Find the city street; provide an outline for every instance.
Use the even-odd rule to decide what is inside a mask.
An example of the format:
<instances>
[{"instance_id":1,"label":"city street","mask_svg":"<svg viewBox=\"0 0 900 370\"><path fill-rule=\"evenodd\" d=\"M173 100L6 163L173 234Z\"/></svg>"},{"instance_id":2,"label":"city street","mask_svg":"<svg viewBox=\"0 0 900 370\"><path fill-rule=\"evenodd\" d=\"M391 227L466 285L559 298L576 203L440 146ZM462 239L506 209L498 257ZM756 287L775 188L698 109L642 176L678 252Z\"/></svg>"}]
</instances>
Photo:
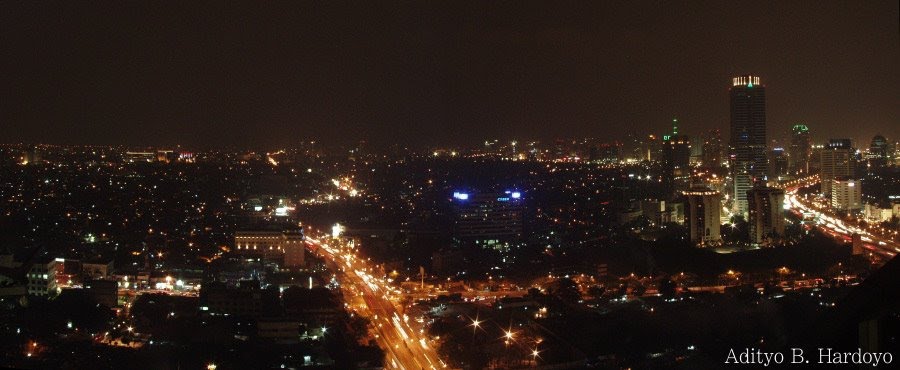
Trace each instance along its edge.
<instances>
[{"instance_id":1,"label":"city street","mask_svg":"<svg viewBox=\"0 0 900 370\"><path fill-rule=\"evenodd\" d=\"M828 206L824 204L817 204L798 195L798 190L803 187L812 186L819 182L818 177L800 180L789 183L785 188L785 202L791 211L807 220L813 220L812 225L833 238L847 242L852 242L852 234L859 234L865 248L871 252L890 259L900 252L900 245L894 241L865 229L849 225L828 210Z\"/></svg>"},{"instance_id":2,"label":"city street","mask_svg":"<svg viewBox=\"0 0 900 370\"><path fill-rule=\"evenodd\" d=\"M313 252L326 260L328 267L334 269L339 282L348 289L362 296L363 304L353 306L359 314L369 319L376 332L376 339L379 345L386 353L385 367L395 369L436 369L447 367L439 358L422 327L413 327L416 323L403 314L403 308L398 302L401 294L386 281L372 275L374 270L369 261L357 256L354 249L342 245L341 240L309 231L306 236L307 244Z\"/></svg>"}]
</instances>

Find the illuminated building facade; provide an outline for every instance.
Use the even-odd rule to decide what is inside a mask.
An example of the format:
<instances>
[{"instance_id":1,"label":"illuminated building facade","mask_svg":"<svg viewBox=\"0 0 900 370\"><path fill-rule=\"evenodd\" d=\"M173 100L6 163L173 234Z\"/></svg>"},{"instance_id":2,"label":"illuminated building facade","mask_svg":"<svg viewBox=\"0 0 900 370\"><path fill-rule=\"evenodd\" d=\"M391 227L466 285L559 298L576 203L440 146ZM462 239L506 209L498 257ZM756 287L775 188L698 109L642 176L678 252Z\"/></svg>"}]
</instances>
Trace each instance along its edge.
<instances>
[{"instance_id":1,"label":"illuminated building facade","mask_svg":"<svg viewBox=\"0 0 900 370\"><path fill-rule=\"evenodd\" d=\"M857 211L863 208L861 196L861 182L853 179L843 177L839 177L831 180L831 205L834 210L839 211Z\"/></svg>"},{"instance_id":2,"label":"illuminated building facade","mask_svg":"<svg viewBox=\"0 0 900 370\"><path fill-rule=\"evenodd\" d=\"M746 75L733 78L730 93L730 110L731 114L730 125L729 157L734 193L734 212L743 215L749 211L747 193L755 183L765 181L768 168L766 150L766 102L765 87L758 76Z\"/></svg>"},{"instance_id":3,"label":"illuminated building facade","mask_svg":"<svg viewBox=\"0 0 900 370\"><path fill-rule=\"evenodd\" d=\"M455 214L454 231L454 239L457 244L474 244L487 248L503 248L509 244L521 241L523 234L523 223L524 203L523 194L518 191L508 191L504 192L486 192L480 193L458 192L453 193L452 203Z\"/></svg>"},{"instance_id":4,"label":"illuminated building facade","mask_svg":"<svg viewBox=\"0 0 900 370\"><path fill-rule=\"evenodd\" d=\"M749 207L749 223L750 241L752 245L765 245L774 243L784 235L785 224L784 211L784 204L785 194L783 189L761 186L757 186L748 191L747 196Z\"/></svg>"},{"instance_id":5,"label":"illuminated building facade","mask_svg":"<svg viewBox=\"0 0 900 370\"><path fill-rule=\"evenodd\" d=\"M144 162L149 163L154 162L157 158L156 152L134 152L130 151L125 153L123 157L124 161L129 163Z\"/></svg>"},{"instance_id":6,"label":"illuminated building facade","mask_svg":"<svg viewBox=\"0 0 900 370\"><path fill-rule=\"evenodd\" d=\"M830 195L832 190L832 180L841 177L853 177L855 164L853 151L850 139L831 139L827 145L821 150L821 164L820 175L823 193Z\"/></svg>"},{"instance_id":7,"label":"illuminated building facade","mask_svg":"<svg viewBox=\"0 0 900 370\"><path fill-rule=\"evenodd\" d=\"M27 289L28 295L44 297L53 296L57 295L57 288L56 279L58 263L55 259L44 259L37 262L33 263L27 274Z\"/></svg>"},{"instance_id":8,"label":"illuminated building facade","mask_svg":"<svg viewBox=\"0 0 900 370\"><path fill-rule=\"evenodd\" d=\"M707 187L704 186L700 187L692 187L689 191L683 192L688 201L687 218L687 222L690 232L691 242L702 247L713 246L721 243L720 224L721 202L721 193L712 190Z\"/></svg>"},{"instance_id":9,"label":"illuminated building facade","mask_svg":"<svg viewBox=\"0 0 900 370\"><path fill-rule=\"evenodd\" d=\"M294 267L303 266L305 262L305 254L304 235L301 228L291 228L275 230L264 229L236 231L234 239L234 252L238 255L272 261L281 261L285 267Z\"/></svg>"}]
</instances>

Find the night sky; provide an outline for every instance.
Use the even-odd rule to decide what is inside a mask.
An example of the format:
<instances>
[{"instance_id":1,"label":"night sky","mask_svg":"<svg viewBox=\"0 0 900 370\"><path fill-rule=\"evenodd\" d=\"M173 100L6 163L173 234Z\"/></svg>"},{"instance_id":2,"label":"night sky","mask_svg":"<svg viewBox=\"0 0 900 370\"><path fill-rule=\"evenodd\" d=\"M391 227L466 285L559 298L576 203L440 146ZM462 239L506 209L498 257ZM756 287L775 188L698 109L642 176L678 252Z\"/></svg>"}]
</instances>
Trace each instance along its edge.
<instances>
[{"instance_id":1,"label":"night sky","mask_svg":"<svg viewBox=\"0 0 900 370\"><path fill-rule=\"evenodd\" d=\"M109 2L86 5L69 2L35 4L31 1L0 2L0 143L30 143L222 146L281 146L312 139L341 145L363 139L378 144L473 144L489 138L549 141L559 137L624 137L627 132L664 133L674 115L688 135L719 126L727 138L729 85L732 75L754 73L767 85L769 138L784 137L793 123L808 123L816 140L850 136L866 146L877 132L896 140L900 134L900 15L897 1L623 1L590 1L565 6L560 2L434 2L400 5L392 1L338 5L331 1L266 4L259 2L173 2L166 7Z\"/></svg>"}]
</instances>

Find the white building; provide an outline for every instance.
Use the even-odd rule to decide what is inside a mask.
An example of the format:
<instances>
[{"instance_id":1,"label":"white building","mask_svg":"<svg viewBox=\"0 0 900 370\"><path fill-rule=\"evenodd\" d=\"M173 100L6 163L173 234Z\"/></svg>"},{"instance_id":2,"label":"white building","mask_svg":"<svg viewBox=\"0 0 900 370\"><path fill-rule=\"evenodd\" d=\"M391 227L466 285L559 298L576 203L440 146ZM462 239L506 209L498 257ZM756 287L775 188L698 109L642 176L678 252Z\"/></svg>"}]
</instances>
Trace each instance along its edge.
<instances>
[{"instance_id":1,"label":"white building","mask_svg":"<svg viewBox=\"0 0 900 370\"><path fill-rule=\"evenodd\" d=\"M856 211L862 209L863 207L861 199L861 183L857 180L846 178L835 178L832 182L832 186L831 205L834 210L841 211Z\"/></svg>"},{"instance_id":2,"label":"white building","mask_svg":"<svg viewBox=\"0 0 900 370\"><path fill-rule=\"evenodd\" d=\"M865 214L866 219L870 222L879 222L890 221L893 216L893 208L882 208L875 204L867 203L864 208Z\"/></svg>"},{"instance_id":3,"label":"white building","mask_svg":"<svg viewBox=\"0 0 900 370\"><path fill-rule=\"evenodd\" d=\"M48 260L40 261L34 263L28 273L27 278L27 290L29 295L46 297L57 295L57 289L56 278L57 262L53 258Z\"/></svg>"}]
</instances>

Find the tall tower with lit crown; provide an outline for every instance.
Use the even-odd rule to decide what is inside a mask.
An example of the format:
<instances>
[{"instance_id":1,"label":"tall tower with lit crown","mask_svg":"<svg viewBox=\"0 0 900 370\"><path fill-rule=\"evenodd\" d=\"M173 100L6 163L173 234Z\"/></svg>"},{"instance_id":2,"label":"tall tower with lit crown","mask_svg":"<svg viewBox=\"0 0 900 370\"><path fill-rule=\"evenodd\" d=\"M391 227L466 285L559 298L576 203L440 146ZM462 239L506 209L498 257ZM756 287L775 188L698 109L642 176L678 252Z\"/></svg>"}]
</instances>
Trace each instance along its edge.
<instances>
[{"instance_id":1,"label":"tall tower with lit crown","mask_svg":"<svg viewBox=\"0 0 900 370\"><path fill-rule=\"evenodd\" d=\"M760 77L751 75L744 75L733 78L730 90L730 124L729 159L733 184L734 204L733 209L736 214L746 215L749 211L747 193L755 183L765 183L768 168L766 152L766 109L765 86L761 84Z\"/></svg>"}]
</instances>

